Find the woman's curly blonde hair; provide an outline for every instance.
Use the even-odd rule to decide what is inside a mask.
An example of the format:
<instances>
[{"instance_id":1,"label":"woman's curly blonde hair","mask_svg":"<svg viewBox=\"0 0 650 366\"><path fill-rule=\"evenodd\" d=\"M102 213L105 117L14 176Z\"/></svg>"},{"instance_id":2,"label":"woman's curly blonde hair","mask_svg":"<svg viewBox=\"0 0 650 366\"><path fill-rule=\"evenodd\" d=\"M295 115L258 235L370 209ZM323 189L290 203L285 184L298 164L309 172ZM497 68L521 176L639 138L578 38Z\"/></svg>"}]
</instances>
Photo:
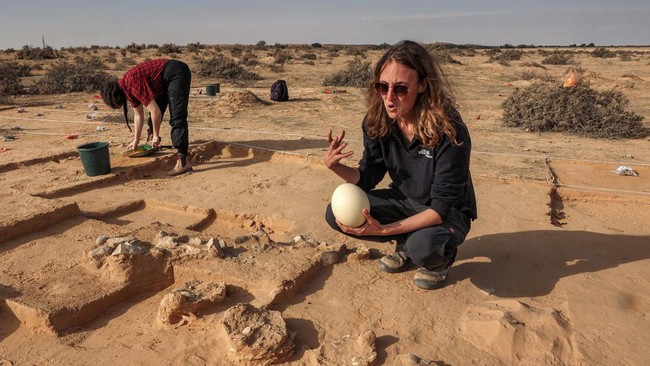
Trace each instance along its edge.
<instances>
[{"instance_id":1,"label":"woman's curly blonde hair","mask_svg":"<svg viewBox=\"0 0 650 366\"><path fill-rule=\"evenodd\" d=\"M456 132L448 115L455 113L456 103L447 80L441 68L425 47L416 42L406 40L400 42L387 50L377 63L374 70L374 81L368 88L366 94L366 101L368 109L366 124L369 135L374 138L384 138L389 132L393 121L387 114L381 96L374 87L374 83L379 81L380 76L385 66L391 61L395 61L417 72L419 82L425 82L425 91L419 94L414 106L418 121L416 128L416 135L425 147L431 148L435 147L444 132L455 145L459 144L456 139Z\"/></svg>"}]
</instances>

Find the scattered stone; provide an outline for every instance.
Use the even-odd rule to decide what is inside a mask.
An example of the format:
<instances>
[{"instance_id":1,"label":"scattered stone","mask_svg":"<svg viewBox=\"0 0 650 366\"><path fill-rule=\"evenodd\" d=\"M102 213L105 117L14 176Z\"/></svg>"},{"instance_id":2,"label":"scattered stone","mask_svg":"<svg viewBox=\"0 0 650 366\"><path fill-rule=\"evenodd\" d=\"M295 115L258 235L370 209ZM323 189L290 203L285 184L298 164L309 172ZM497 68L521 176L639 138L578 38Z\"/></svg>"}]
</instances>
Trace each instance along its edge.
<instances>
[{"instance_id":1,"label":"scattered stone","mask_svg":"<svg viewBox=\"0 0 650 366\"><path fill-rule=\"evenodd\" d=\"M9 129L15 131L19 131L23 130L23 128L17 125L13 126Z\"/></svg>"},{"instance_id":2,"label":"scattered stone","mask_svg":"<svg viewBox=\"0 0 650 366\"><path fill-rule=\"evenodd\" d=\"M361 244L362 245L360 245L356 247L354 252L349 254L348 257L349 260L361 261L362 260L367 260L369 259L371 254L370 249L369 249L365 246Z\"/></svg>"},{"instance_id":3,"label":"scattered stone","mask_svg":"<svg viewBox=\"0 0 650 366\"><path fill-rule=\"evenodd\" d=\"M111 254L111 256L126 255L139 255L148 253L148 248L140 244L127 242L122 243L118 244L114 251Z\"/></svg>"},{"instance_id":4,"label":"scattered stone","mask_svg":"<svg viewBox=\"0 0 650 366\"><path fill-rule=\"evenodd\" d=\"M105 243L106 243L106 246L113 248L122 243L129 242L133 243L134 242L139 242L139 241L136 237L132 236L126 236L124 237L118 237L108 238Z\"/></svg>"},{"instance_id":5,"label":"scattered stone","mask_svg":"<svg viewBox=\"0 0 650 366\"><path fill-rule=\"evenodd\" d=\"M237 244L241 244L249 240L250 238L250 236L246 235L242 236L239 236L234 239L234 242Z\"/></svg>"},{"instance_id":6,"label":"scattered stone","mask_svg":"<svg viewBox=\"0 0 650 366\"><path fill-rule=\"evenodd\" d=\"M43 116L43 113L39 112L38 112L33 115L37 117Z\"/></svg>"},{"instance_id":7,"label":"scattered stone","mask_svg":"<svg viewBox=\"0 0 650 366\"><path fill-rule=\"evenodd\" d=\"M194 237L189 240L189 245L196 246L194 247L199 247L203 244L201 239L197 237Z\"/></svg>"},{"instance_id":8,"label":"scattered stone","mask_svg":"<svg viewBox=\"0 0 650 366\"><path fill-rule=\"evenodd\" d=\"M226 242L221 239L219 239L219 243L218 245L214 243L214 238L210 238L206 244L207 251L210 256L213 257L223 258L225 255L223 251L225 247L225 243ZM223 247L221 245L223 241Z\"/></svg>"},{"instance_id":9,"label":"scattered stone","mask_svg":"<svg viewBox=\"0 0 650 366\"><path fill-rule=\"evenodd\" d=\"M262 228L260 228L254 235L254 236L258 241L261 245L268 245L272 242L269 236L266 231Z\"/></svg>"},{"instance_id":10,"label":"scattered stone","mask_svg":"<svg viewBox=\"0 0 650 366\"><path fill-rule=\"evenodd\" d=\"M102 126L98 126L97 128L96 126L96 131L106 131L106 127Z\"/></svg>"},{"instance_id":11,"label":"scattered stone","mask_svg":"<svg viewBox=\"0 0 650 366\"><path fill-rule=\"evenodd\" d=\"M249 304L238 304L227 310L222 320L222 325L229 343L229 349L232 355L238 362L263 365L267 365L285 362L290 358L294 351L293 336L287 331L286 324L280 312L256 308Z\"/></svg>"},{"instance_id":12,"label":"scattered stone","mask_svg":"<svg viewBox=\"0 0 650 366\"><path fill-rule=\"evenodd\" d=\"M161 238L156 242L155 246L158 247L166 249L172 249L176 248L179 244L178 240L176 236L165 236Z\"/></svg>"},{"instance_id":13,"label":"scattered stone","mask_svg":"<svg viewBox=\"0 0 650 366\"><path fill-rule=\"evenodd\" d=\"M91 262L95 268L100 268L103 263L104 259L108 256L114 251L110 248L106 246L101 246L99 247L94 249L88 253L88 256L91 260Z\"/></svg>"},{"instance_id":14,"label":"scattered stone","mask_svg":"<svg viewBox=\"0 0 650 366\"><path fill-rule=\"evenodd\" d=\"M156 242L160 241L163 238L167 236L176 236L176 235L168 233L169 232L163 231L162 230L158 232L154 240Z\"/></svg>"},{"instance_id":15,"label":"scattered stone","mask_svg":"<svg viewBox=\"0 0 650 366\"><path fill-rule=\"evenodd\" d=\"M62 109L63 107L63 106L59 104L55 104L57 105L54 105L54 109Z\"/></svg>"},{"instance_id":16,"label":"scattered stone","mask_svg":"<svg viewBox=\"0 0 650 366\"><path fill-rule=\"evenodd\" d=\"M184 244L178 247L179 248L183 250L185 255L190 256L196 256L201 254L201 249L187 244Z\"/></svg>"},{"instance_id":17,"label":"scattered stone","mask_svg":"<svg viewBox=\"0 0 650 366\"><path fill-rule=\"evenodd\" d=\"M202 281L192 281L186 283L180 288L172 290L169 294L165 295L161 301L158 313L158 319L160 323L174 325L180 323L189 316L194 316L199 311L209 306L223 302L226 296L226 285L223 283L206 283Z\"/></svg>"},{"instance_id":18,"label":"scattered stone","mask_svg":"<svg viewBox=\"0 0 650 366\"><path fill-rule=\"evenodd\" d=\"M327 245L325 242L319 245L318 249L323 251L323 252L316 254L316 258L321 264L324 267L330 266L338 262L347 249L345 244L331 245Z\"/></svg>"},{"instance_id":19,"label":"scattered stone","mask_svg":"<svg viewBox=\"0 0 650 366\"><path fill-rule=\"evenodd\" d=\"M396 357L395 362L394 360L393 366L435 366L435 362L430 360L426 360L422 359L416 355L411 353L406 354L402 354Z\"/></svg>"},{"instance_id":20,"label":"scattered stone","mask_svg":"<svg viewBox=\"0 0 650 366\"><path fill-rule=\"evenodd\" d=\"M11 134L7 133L5 133L4 135L3 133L4 142L9 142L15 140L15 136Z\"/></svg>"},{"instance_id":21,"label":"scattered stone","mask_svg":"<svg viewBox=\"0 0 650 366\"><path fill-rule=\"evenodd\" d=\"M218 240L219 247L222 249L225 249L227 246L226 241L220 238Z\"/></svg>"},{"instance_id":22,"label":"scattered stone","mask_svg":"<svg viewBox=\"0 0 650 366\"><path fill-rule=\"evenodd\" d=\"M254 220L250 219L247 219L243 221L241 225L242 228L248 228L255 227L256 223Z\"/></svg>"},{"instance_id":23,"label":"scattered stone","mask_svg":"<svg viewBox=\"0 0 650 366\"><path fill-rule=\"evenodd\" d=\"M92 104L88 104L90 105L88 106L90 110L95 111L97 111L99 109L97 105L94 103L90 103Z\"/></svg>"},{"instance_id":24,"label":"scattered stone","mask_svg":"<svg viewBox=\"0 0 650 366\"><path fill-rule=\"evenodd\" d=\"M18 109L17 107L17 111L18 113L22 113L26 112L26 109L24 107L19 107Z\"/></svg>"},{"instance_id":25,"label":"scattered stone","mask_svg":"<svg viewBox=\"0 0 650 366\"><path fill-rule=\"evenodd\" d=\"M357 340L355 349L357 356L352 358L352 366L365 366L372 365L377 356L376 347L375 348L376 339L376 335L371 329L362 333Z\"/></svg>"},{"instance_id":26,"label":"scattered stone","mask_svg":"<svg viewBox=\"0 0 650 366\"><path fill-rule=\"evenodd\" d=\"M92 113L90 114L86 114L86 119L94 119L96 118L96 114Z\"/></svg>"},{"instance_id":27,"label":"scattered stone","mask_svg":"<svg viewBox=\"0 0 650 366\"><path fill-rule=\"evenodd\" d=\"M102 245L106 243L109 238L107 236L101 235L97 237L95 242L97 246L98 245Z\"/></svg>"},{"instance_id":28,"label":"scattered stone","mask_svg":"<svg viewBox=\"0 0 650 366\"><path fill-rule=\"evenodd\" d=\"M297 244L303 242L305 242L305 238L301 235L297 235L299 236L294 237L292 241L293 244Z\"/></svg>"}]
</instances>

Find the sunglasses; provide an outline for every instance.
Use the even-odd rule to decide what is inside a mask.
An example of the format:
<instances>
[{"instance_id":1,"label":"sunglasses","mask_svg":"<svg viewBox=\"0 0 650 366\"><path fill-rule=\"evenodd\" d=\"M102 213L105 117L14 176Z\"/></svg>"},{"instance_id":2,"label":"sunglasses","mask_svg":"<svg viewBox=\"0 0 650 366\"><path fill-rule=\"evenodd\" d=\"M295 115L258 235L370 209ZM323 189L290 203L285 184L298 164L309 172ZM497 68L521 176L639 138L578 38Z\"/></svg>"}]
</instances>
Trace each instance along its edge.
<instances>
[{"instance_id":1,"label":"sunglasses","mask_svg":"<svg viewBox=\"0 0 650 366\"><path fill-rule=\"evenodd\" d=\"M392 86L393 92L396 95L401 98L405 97L408 93L408 86L399 84ZM390 88L390 86L386 83L380 82L376 82L374 85L375 90L377 90L381 96L385 96L387 95Z\"/></svg>"}]
</instances>

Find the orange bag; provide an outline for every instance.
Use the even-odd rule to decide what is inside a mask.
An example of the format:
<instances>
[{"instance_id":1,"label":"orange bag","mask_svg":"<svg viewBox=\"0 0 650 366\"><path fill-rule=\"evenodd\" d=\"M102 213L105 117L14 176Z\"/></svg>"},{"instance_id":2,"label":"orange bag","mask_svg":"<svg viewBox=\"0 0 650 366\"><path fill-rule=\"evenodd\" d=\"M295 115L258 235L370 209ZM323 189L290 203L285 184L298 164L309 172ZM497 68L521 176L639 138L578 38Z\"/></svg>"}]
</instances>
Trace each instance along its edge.
<instances>
[{"instance_id":1,"label":"orange bag","mask_svg":"<svg viewBox=\"0 0 650 366\"><path fill-rule=\"evenodd\" d=\"M572 87L579 83L579 76L577 71L573 68L571 68L564 77L564 81L563 86L566 87Z\"/></svg>"}]
</instances>

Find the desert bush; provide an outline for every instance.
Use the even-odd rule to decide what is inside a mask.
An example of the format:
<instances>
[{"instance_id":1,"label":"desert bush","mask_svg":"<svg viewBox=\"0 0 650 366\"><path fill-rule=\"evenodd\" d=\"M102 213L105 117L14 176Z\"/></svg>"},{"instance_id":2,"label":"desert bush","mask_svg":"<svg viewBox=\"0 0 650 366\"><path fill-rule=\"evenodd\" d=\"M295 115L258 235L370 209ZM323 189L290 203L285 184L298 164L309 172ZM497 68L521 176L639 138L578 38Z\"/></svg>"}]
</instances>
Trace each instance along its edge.
<instances>
[{"instance_id":1,"label":"desert bush","mask_svg":"<svg viewBox=\"0 0 650 366\"><path fill-rule=\"evenodd\" d=\"M597 48L591 53L592 57L599 58L611 58L616 57L616 53L605 48L600 47L602 48Z\"/></svg>"},{"instance_id":2,"label":"desert bush","mask_svg":"<svg viewBox=\"0 0 650 366\"><path fill-rule=\"evenodd\" d=\"M385 50L391 47L391 45L387 43L382 43L378 45L371 45L370 48L372 50Z\"/></svg>"},{"instance_id":3,"label":"desert bush","mask_svg":"<svg viewBox=\"0 0 650 366\"><path fill-rule=\"evenodd\" d=\"M58 94L84 91L89 92L99 90L100 86L112 77L102 71L98 71L93 65L82 60L71 63L64 61L54 65L34 87L33 92L37 94Z\"/></svg>"},{"instance_id":4,"label":"desert bush","mask_svg":"<svg viewBox=\"0 0 650 366\"><path fill-rule=\"evenodd\" d=\"M431 45L427 47L429 52L436 61L441 64L461 64L461 62L453 58L449 49L435 45Z\"/></svg>"},{"instance_id":5,"label":"desert bush","mask_svg":"<svg viewBox=\"0 0 650 366\"><path fill-rule=\"evenodd\" d=\"M311 66L315 65L315 62L312 60L307 60L303 62L305 65L309 65Z\"/></svg>"},{"instance_id":6,"label":"desert bush","mask_svg":"<svg viewBox=\"0 0 650 366\"><path fill-rule=\"evenodd\" d=\"M287 52L282 51L278 50L279 51L274 53L274 58L273 63L278 64L283 64L291 60L292 59L291 55Z\"/></svg>"},{"instance_id":7,"label":"desert bush","mask_svg":"<svg viewBox=\"0 0 650 366\"><path fill-rule=\"evenodd\" d=\"M355 59L347 63L347 68L336 73L326 77L322 83L323 86L338 86L361 87L366 87L369 82L373 79L372 70L371 72L370 62L363 62L360 57L355 57Z\"/></svg>"},{"instance_id":8,"label":"desert bush","mask_svg":"<svg viewBox=\"0 0 650 366\"><path fill-rule=\"evenodd\" d=\"M317 55L313 53L306 53L301 55L301 58L307 60L315 60L317 59Z\"/></svg>"},{"instance_id":9,"label":"desert bush","mask_svg":"<svg viewBox=\"0 0 650 366\"><path fill-rule=\"evenodd\" d=\"M18 64L12 63L0 63L0 96L6 96L18 94L23 94L23 88L20 82L20 80Z\"/></svg>"},{"instance_id":10,"label":"desert bush","mask_svg":"<svg viewBox=\"0 0 650 366\"><path fill-rule=\"evenodd\" d=\"M246 70L245 68L235 61L224 56L216 56L207 60L202 60L196 63L194 72L201 76L218 78L230 80L259 80L263 79L257 74Z\"/></svg>"},{"instance_id":11,"label":"desert bush","mask_svg":"<svg viewBox=\"0 0 650 366\"><path fill-rule=\"evenodd\" d=\"M340 55L338 51L330 51L329 53L328 51L327 57L332 58L339 57Z\"/></svg>"},{"instance_id":12,"label":"desert bush","mask_svg":"<svg viewBox=\"0 0 650 366\"><path fill-rule=\"evenodd\" d=\"M177 45L169 43L166 43L158 47L158 51L162 54L168 55L174 53L181 53L182 51L181 47Z\"/></svg>"},{"instance_id":13,"label":"desert bush","mask_svg":"<svg viewBox=\"0 0 650 366\"><path fill-rule=\"evenodd\" d=\"M198 42L196 43L188 43L186 46L186 50L191 53L198 52L200 50L205 48L205 45L203 45Z\"/></svg>"},{"instance_id":14,"label":"desert bush","mask_svg":"<svg viewBox=\"0 0 650 366\"><path fill-rule=\"evenodd\" d=\"M313 48L322 48L322 45L319 43L312 43L311 46Z\"/></svg>"},{"instance_id":15,"label":"desert bush","mask_svg":"<svg viewBox=\"0 0 650 366\"><path fill-rule=\"evenodd\" d=\"M59 57L59 53L51 47L47 46L42 49L38 47L33 47L26 45L16 53L16 58L19 59L30 60L34 60L55 59Z\"/></svg>"},{"instance_id":16,"label":"desert bush","mask_svg":"<svg viewBox=\"0 0 650 366\"><path fill-rule=\"evenodd\" d=\"M243 51L243 47L242 46L237 44L237 45L232 46L231 50L230 51L232 57L240 57Z\"/></svg>"},{"instance_id":17,"label":"desert bush","mask_svg":"<svg viewBox=\"0 0 650 366\"><path fill-rule=\"evenodd\" d=\"M552 53L547 56L541 61L542 64L555 65L568 65L573 63L574 62L573 57L571 54L563 53Z\"/></svg>"},{"instance_id":18,"label":"desert bush","mask_svg":"<svg viewBox=\"0 0 650 366\"><path fill-rule=\"evenodd\" d=\"M32 68L28 65L24 64L20 64L15 62L7 62L5 63L0 63L0 66L3 66L11 69L16 72L16 73L18 77L23 77L30 76Z\"/></svg>"},{"instance_id":19,"label":"desert bush","mask_svg":"<svg viewBox=\"0 0 650 366\"><path fill-rule=\"evenodd\" d=\"M641 123L644 117L626 110L629 101L620 91L610 90L599 92L593 89L585 82L572 87L565 88L560 85L539 83L522 89L518 88L502 103L503 113L503 125L509 127L517 127L536 132L543 132L547 131L562 132L598 138L641 138L647 136L648 132Z\"/></svg>"},{"instance_id":20,"label":"desert bush","mask_svg":"<svg viewBox=\"0 0 650 366\"><path fill-rule=\"evenodd\" d=\"M241 63L247 66L256 66L260 64L260 63L257 59L257 57L253 52L249 51L243 55L241 59Z\"/></svg>"},{"instance_id":21,"label":"desert bush","mask_svg":"<svg viewBox=\"0 0 650 366\"><path fill-rule=\"evenodd\" d=\"M508 63L509 61L513 61L520 60L524 54L524 51L515 49L507 49L495 54L491 57L489 61L491 62L495 61L501 63Z\"/></svg>"},{"instance_id":22,"label":"desert bush","mask_svg":"<svg viewBox=\"0 0 650 366\"><path fill-rule=\"evenodd\" d=\"M106 62L113 63L117 63L117 56L115 52L110 52L106 55L105 60Z\"/></svg>"},{"instance_id":23,"label":"desert bush","mask_svg":"<svg viewBox=\"0 0 650 366\"><path fill-rule=\"evenodd\" d=\"M350 46L344 48L345 54L348 55L363 58L365 59L367 56L365 50L360 49L356 47L352 47Z\"/></svg>"}]
</instances>

